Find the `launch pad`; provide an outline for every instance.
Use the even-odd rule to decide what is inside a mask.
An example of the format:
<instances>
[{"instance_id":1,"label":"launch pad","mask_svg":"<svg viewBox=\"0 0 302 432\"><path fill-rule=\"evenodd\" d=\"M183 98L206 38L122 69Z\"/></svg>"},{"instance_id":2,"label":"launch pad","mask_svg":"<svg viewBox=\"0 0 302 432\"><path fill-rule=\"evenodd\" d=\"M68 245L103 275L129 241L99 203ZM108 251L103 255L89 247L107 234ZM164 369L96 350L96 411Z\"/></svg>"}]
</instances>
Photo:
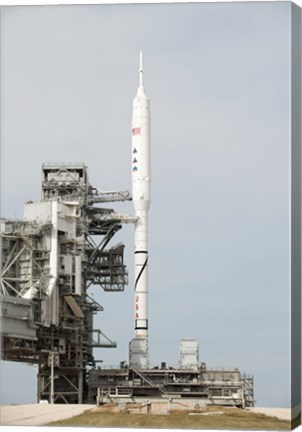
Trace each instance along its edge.
<instances>
[{"instance_id":1,"label":"launch pad","mask_svg":"<svg viewBox=\"0 0 302 432\"><path fill-rule=\"evenodd\" d=\"M205 363L198 363L198 343L192 339L182 339L180 345L180 361L178 367L169 367L164 361L158 366L151 369L138 370L121 363L120 369L106 368L91 369L88 374L88 403L96 402L100 404L124 401L138 401L143 399L161 401L168 400L174 400L186 402L190 399L196 404L205 405L233 406L242 408L254 406L253 377L245 374L241 374L238 368L232 369L208 369Z\"/></svg>"},{"instance_id":2,"label":"launch pad","mask_svg":"<svg viewBox=\"0 0 302 432\"><path fill-rule=\"evenodd\" d=\"M180 402L192 399L201 405L209 405L232 406L243 408L254 406L253 393L253 378L243 375L242 377L238 369L230 370L208 370L203 364L198 371L180 369L171 367L162 369L157 367L148 370L140 371L131 368L115 369L93 369L89 372L88 379L88 403L95 403L100 404L124 401L137 401L143 398L149 400L155 399L159 400L176 399Z\"/></svg>"},{"instance_id":3,"label":"launch pad","mask_svg":"<svg viewBox=\"0 0 302 432\"><path fill-rule=\"evenodd\" d=\"M144 92L142 58L141 54L139 74L140 78L138 90L133 102L132 135L132 197L128 191L116 192L103 192L89 184L87 168L84 164L44 164L42 168L42 201L35 202L29 201L24 205L24 220L1 220L2 257L1 290L2 318L2 346L1 355L4 360L38 364L38 401L46 400L52 403L81 404L86 403L103 403L136 398L187 399L196 399L206 404L226 405L244 407L254 405L253 377L242 374L238 369L224 370L209 370L204 363L199 362L198 343L194 340L181 340L179 366L171 367L162 362L160 366L152 368L149 364L148 330L148 212L150 204L150 121L149 100ZM122 292L128 282L128 272L124 262L124 245L120 243L114 246L108 247L111 240L124 223L134 223L134 234L134 336L129 345L129 366L124 362L117 368L96 368L97 360L94 356L93 348L113 348L117 345L98 328L94 328L93 316L104 309L89 293L90 286L97 286L106 292ZM127 200L133 200L135 216L119 214L101 204Z\"/></svg>"},{"instance_id":4,"label":"launch pad","mask_svg":"<svg viewBox=\"0 0 302 432\"><path fill-rule=\"evenodd\" d=\"M182 340L180 348L179 367L170 367L163 362L157 367L147 368L133 367L137 353L134 339L130 342L129 365L122 363L120 368L96 368L96 360L93 354L93 348L113 348L117 345L99 329L93 328L93 316L104 309L89 294L89 287L96 284L106 292L115 292L124 290L129 275L123 259L124 244L106 248L109 242L124 223L135 222L135 217L117 214L114 210L100 207L95 204L111 201L124 201L130 199L128 192L104 193L89 185L86 165L56 165L44 164L42 170L42 201L35 203L29 202L25 204L25 217L23 221L1 220L2 252L1 300L2 306L2 359L38 365L38 401L45 400L55 403L103 403L128 399L133 401L139 398L195 398L210 404L238 406L254 406L253 377L241 374L239 370L209 370L204 363L199 363L198 344L193 340ZM138 351L141 344L139 339Z\"/></svg>"},{"instance_id":5,"label":"launch pad","mask_svg":"<svg viewBox=\"0 0 302 432\"><path fill-rule=\"evenodd\" d=\"M104 309L89 294L89 287L96 284L106 292L124 291L128 274L123 258L124 244L106 248L109 242L124 223L135 222L135 217L117 214L114 210L100 207L95 204L111 201L124 201L130 199L128 192L104 193L89 185L86 165L56 165L44 164L42 170L42 201L35 203L29 202L25 204L25 221L1 220L2 252L1 300L2 306L2 359L38 365L38 401L47 400L51 403L100 403L141 398L192 398L199 399L207 404L216 404L236 406L254 406L253 377L241 374L239 370L209 370L204 363L199 363L198 344L193 340L181 340L179 367L171 367L162 362L159 367L147 368L134 367L136 355L134 339L130 342L129 365L122 363L120 368L96 368L96 360L93 354L93 348L113 348L117 345L99 329L93 328L93 316Z\"/></svg>"}]
</instances>

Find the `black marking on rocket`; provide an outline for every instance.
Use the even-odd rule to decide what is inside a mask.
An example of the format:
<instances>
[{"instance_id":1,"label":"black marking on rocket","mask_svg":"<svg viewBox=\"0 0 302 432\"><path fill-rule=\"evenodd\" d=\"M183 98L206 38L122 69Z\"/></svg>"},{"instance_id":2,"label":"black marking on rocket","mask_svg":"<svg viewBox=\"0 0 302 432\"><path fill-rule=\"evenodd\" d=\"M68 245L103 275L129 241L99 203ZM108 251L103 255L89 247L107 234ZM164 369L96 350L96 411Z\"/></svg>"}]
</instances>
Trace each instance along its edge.
<instances>
[{"instance_id":1,"label":"black marking on rocket","mask_svg":"<svg viewBox=\"0 0 302 432\"><path fill-rule=\"evenodd\" d=\"M146 321L146 326L138 326L137 323L138 320L135 320L135 330L148 330L148 320L143 320Z\"/></svg>"},{"instance_id":2,"label":"black marking on rocket","mask_svg":"<svg viewBox=\"0 0 302 432\"><path fill-rule=\"evenodd\" d=\"M148 260L148 255L147 255L146 259L136 279L134 289L136 292L137 285L142 274L146 267ZM148 252L146 251L138 251L134 253L143 253L148 254Z\"/></svg>"}]
</instances>

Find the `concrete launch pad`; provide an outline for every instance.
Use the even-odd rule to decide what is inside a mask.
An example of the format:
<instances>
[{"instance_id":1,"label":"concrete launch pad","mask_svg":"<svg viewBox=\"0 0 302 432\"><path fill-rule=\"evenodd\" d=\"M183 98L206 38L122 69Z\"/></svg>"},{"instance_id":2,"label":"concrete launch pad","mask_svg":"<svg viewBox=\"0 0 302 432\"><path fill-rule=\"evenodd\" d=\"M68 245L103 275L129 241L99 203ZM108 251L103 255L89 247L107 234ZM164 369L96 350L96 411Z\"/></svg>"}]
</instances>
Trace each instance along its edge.
<instances>
[{"instance_id":1,"label":"concrete launch pad","mask_svg":"<svg viewBox=\"0 0 302 432\"><path fill-rule=\"evenodd\" d=\"M44 425L48 423L72 417L95 408L95 405L73 404L26 404L22 405L5 405L0 407L0 424L3 426L7 425L8 426L16 425L25 426L33 426Z\"/></svg>"}]
</instances>

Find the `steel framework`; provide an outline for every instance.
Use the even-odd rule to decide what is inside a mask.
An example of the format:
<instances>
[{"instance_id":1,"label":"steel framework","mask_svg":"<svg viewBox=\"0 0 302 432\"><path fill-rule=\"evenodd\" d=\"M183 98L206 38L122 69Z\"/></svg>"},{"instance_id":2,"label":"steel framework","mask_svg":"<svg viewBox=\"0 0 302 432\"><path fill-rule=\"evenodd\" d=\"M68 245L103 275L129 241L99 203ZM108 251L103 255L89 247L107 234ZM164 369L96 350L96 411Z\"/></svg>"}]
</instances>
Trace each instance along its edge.
<instances>
[{"instance_id":1,"label":"steel framework","mask_svg":"<svg viewBox=\"0 0 302 432\"><path fill-rule=\"evenodd\" d=\"M44 164L42 168L42 200L37 203L29 202L25 204L25 217L23 221L1 220L2 261L1 289L2 311L2 359L38 364L38 400L45 399L55 403L84 403L87 396L87 368L95 365L93 347L115 347L116 343L111 340L100 330L93 327L93 316L104 309L89 294L89 286L97 285L107 292L123 291L128 281L127 269L124 263L124 244L119 244L108 249L109 242L121 228L123 222L134 222L134 218L117 214L112 209L97 207L96 203L131 200L129 192L103 192L89 185L87 169L84 164L69 165L57 164Z\"/></svg>"},{"instance_id":2,"label":"steel framework","mask_svg":"<svg viewBox=\"0 0 302 432\"><path fill-rule=\"evenodd\" d=\"M226 370L218 369L213 370L207 369L205 363L201 363L197 368L185 369L168 367L163 362L161 366L147 370L138 370L124 366L119 369L107 369L103 368L93 369L89 370L88 389L88 402L93 403L97 402L98 404L111 402L117 402L126 398L133 401L143 397L146 398L179 398L178 400L192 398L200 401L207 405L234 406L242 408L254 406L253 383L253 378L246 375L242 375L238 369L230 369Z\"/></svg>"}]
</instances>

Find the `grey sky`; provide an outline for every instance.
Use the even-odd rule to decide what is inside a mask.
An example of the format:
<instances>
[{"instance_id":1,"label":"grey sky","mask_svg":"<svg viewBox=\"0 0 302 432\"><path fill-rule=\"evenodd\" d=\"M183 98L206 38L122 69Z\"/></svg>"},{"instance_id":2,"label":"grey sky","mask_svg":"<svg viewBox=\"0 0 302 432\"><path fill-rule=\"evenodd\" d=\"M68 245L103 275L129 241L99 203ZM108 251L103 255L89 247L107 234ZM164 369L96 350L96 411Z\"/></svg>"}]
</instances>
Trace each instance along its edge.
<instances>
[{"instance_id":1,"label":"grey sky","mask_svg":"<svg viewBox=\"0 0 302 432\"><path fill-rule=\"evenodd\" d=\"M200 345L200 359L209 366L236 367L254 375L257 406L289 406L289 323L289 238L290 2L274 3L246 3L12 7L2 9L1 59L2 87L2 214L6 217L23 217L23 202L28 198L40 200L41 166L43 162L85 162L89 170L90 183L104 190L130 190L131 170L130 134L132 101L138 85L138 52L143 48L146 91L151 100L152 124L152 198L150 214L150 352L152 365L164 361L177 366L179 340L183 337L195 337ZM96 318L96 325L119 344L116 350L99 350L96 355L107 364L116 364L128 358L128 344L133 335L133 258L133 226L125 226L114 242L125 241L130 282L123 294L105 293L95 289L94 294L106 310ZM33 369L2 362L2 385L3 403L34 401L36 392ZM18 395L8 388L9 379L21 375L30 384ZM134 213L129 203L113 206L122 213Z\"/></svg>"}]
</instances>

